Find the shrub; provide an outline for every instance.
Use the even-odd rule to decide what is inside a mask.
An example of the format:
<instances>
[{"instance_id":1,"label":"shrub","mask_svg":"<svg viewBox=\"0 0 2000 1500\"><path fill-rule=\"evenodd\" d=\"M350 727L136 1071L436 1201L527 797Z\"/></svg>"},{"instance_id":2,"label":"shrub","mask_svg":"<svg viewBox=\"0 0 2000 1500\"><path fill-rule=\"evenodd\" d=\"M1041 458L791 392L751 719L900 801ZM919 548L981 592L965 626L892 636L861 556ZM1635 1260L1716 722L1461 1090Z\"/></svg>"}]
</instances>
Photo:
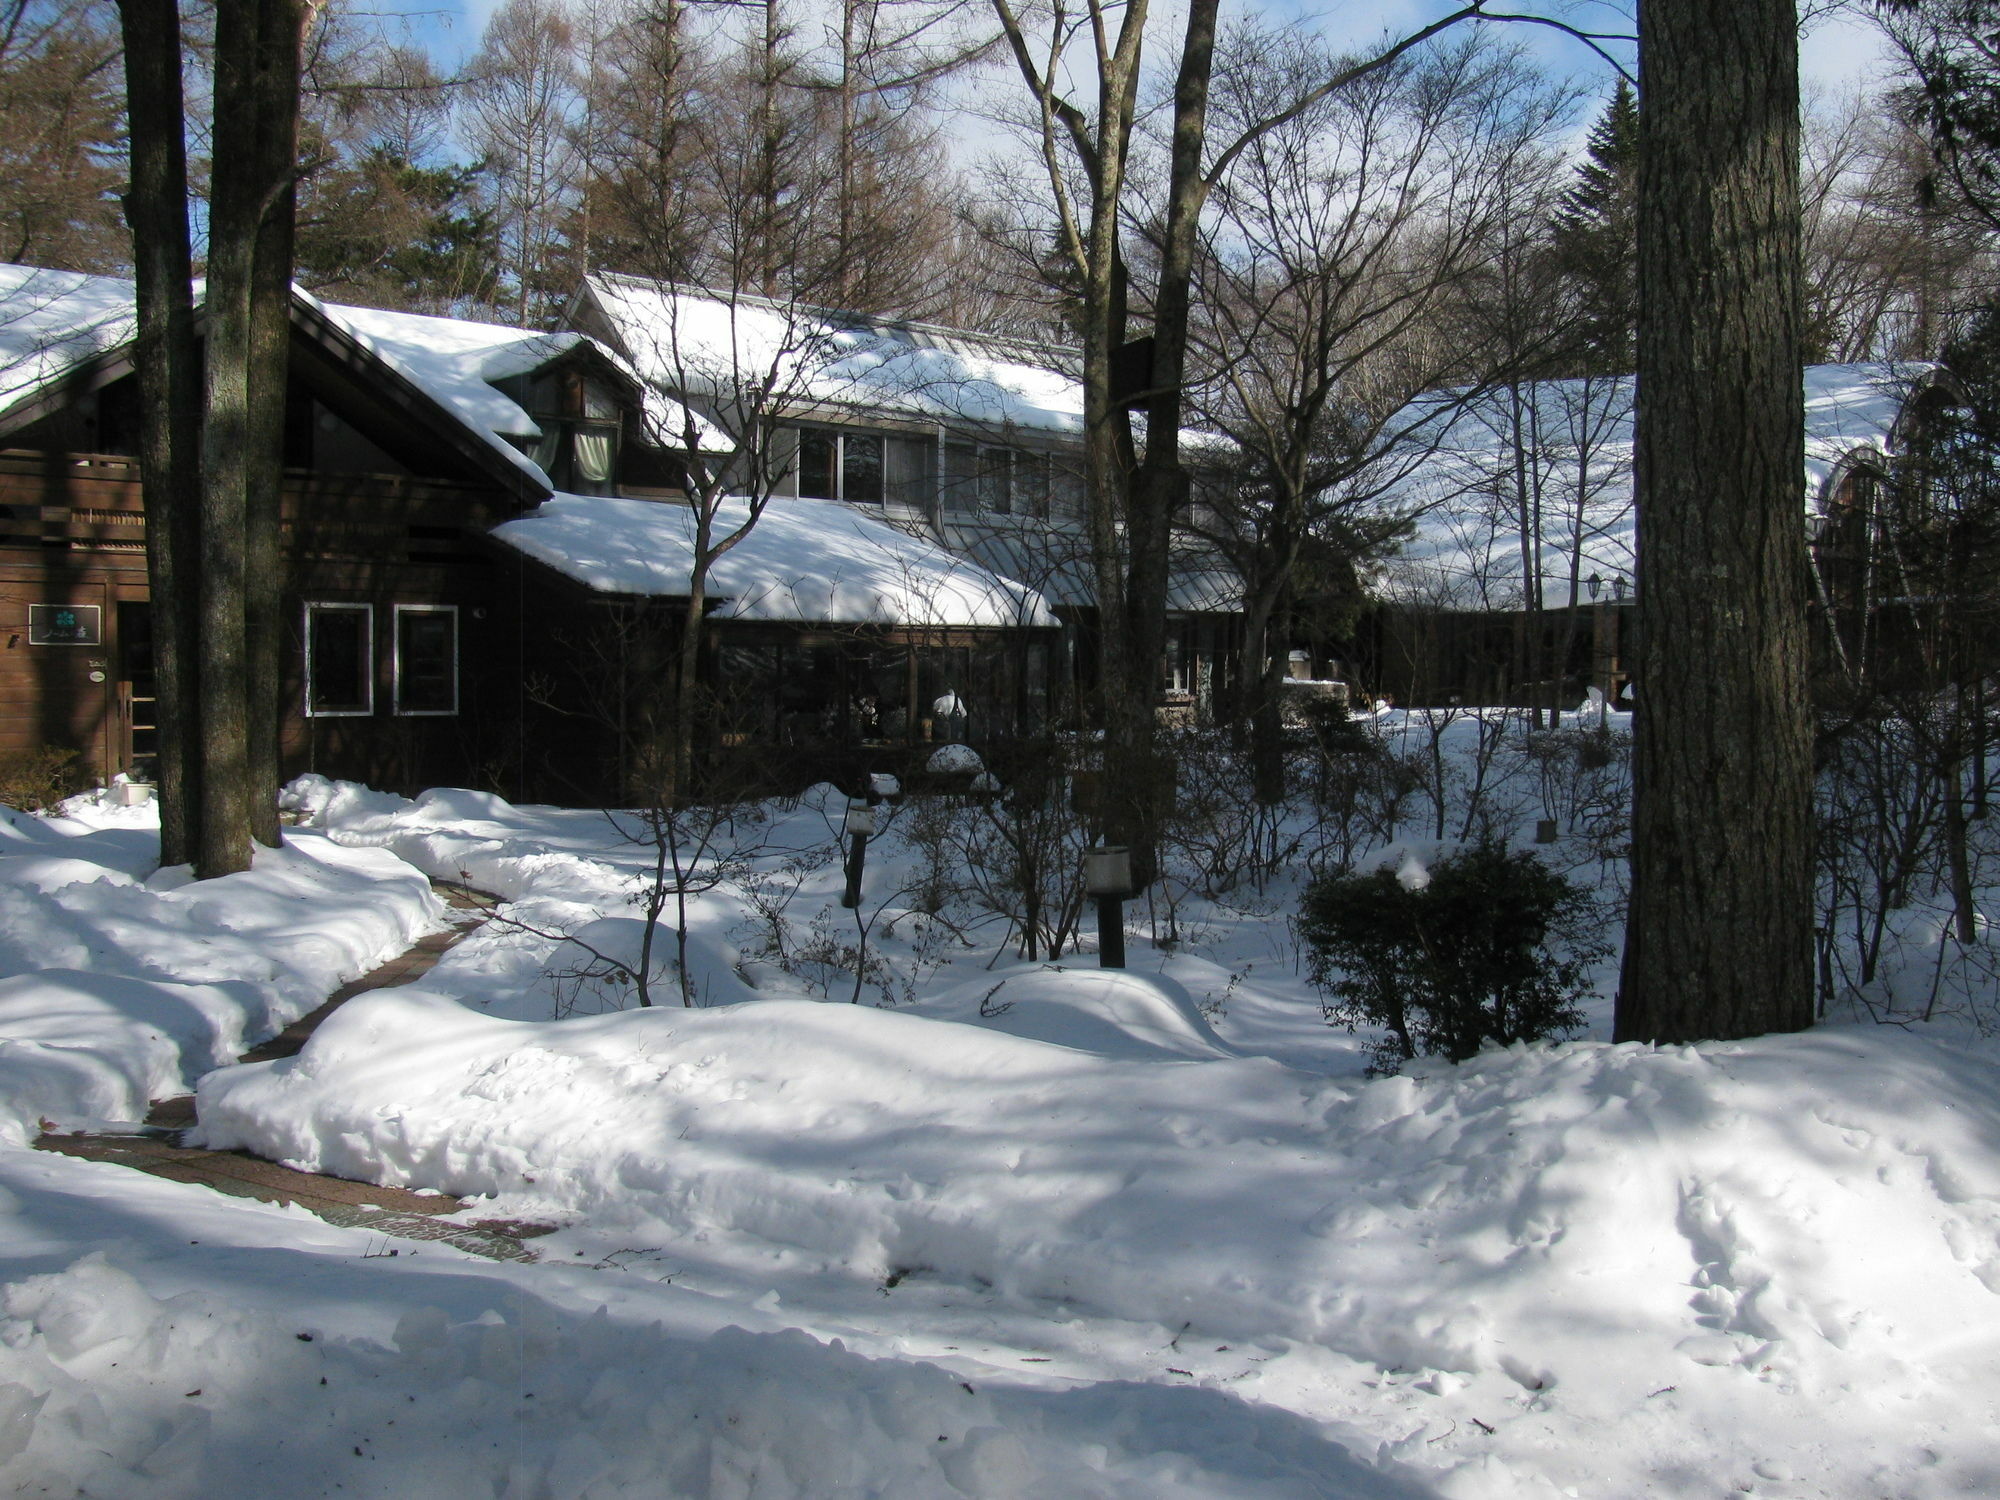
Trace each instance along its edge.
<instances>
[{"instance_id":1,"label":"shrub","mask_svg":"<svg viewBox=\"0 0 2000 1500\"><path fill-rule=\"evenodd\" d=\"M1385 868L1361 875L1320 877L1306 889L1299 928L1310 948L1311 978L1328 994L1327 1017L1355 1029L1364 1022L1386 1029L1372 1059L1371 1072L1391 1073L1419 1053L1463 1061L1490 1041L1501 1045L1565 1035L1581 1027L1590 967L1610 951L1595 935L1596 904L1591 894L1525 851L1510 852L1496 840L1482 840L1436 862L1425 881L1408 880Z\"/></svg>"},{"instance_id":2,"label":"shrub","mask_svg":"<svg viewBox=\"0 0 2000 1500\"><path fill-rule=\"evenodd\" d=\"M50 746L0 756L0 803L24 811L40 813L80 790L83 778L77 766L78 751Z\"/></svg>"}]
</instances>

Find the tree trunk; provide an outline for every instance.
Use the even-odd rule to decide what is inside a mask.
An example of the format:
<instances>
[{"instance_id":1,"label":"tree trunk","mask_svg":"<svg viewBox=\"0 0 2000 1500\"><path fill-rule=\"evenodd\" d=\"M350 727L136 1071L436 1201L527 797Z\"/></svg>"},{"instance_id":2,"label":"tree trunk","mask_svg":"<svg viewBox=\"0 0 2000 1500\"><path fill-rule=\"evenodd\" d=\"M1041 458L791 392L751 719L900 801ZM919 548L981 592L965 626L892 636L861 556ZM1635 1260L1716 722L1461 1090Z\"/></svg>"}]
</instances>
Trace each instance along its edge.
<instances>
[{"instance_id":1,"label":"tree trunk","mask_svg":"<svg viewBox=\"0 0 2000 1500\"><path fill-rule=\"evenodd\" d=\"M197 698L194 643L199 639L195 607L200 548L199 489L200 372L193 317L178 8L169 0L123 0L120 6L131 139L131 185L124 208L133 236L139 330L135 357L141 394L141 462L152 622L162 865L189 862L199 825Z\"/></svg>"},{"instance_id":2,"label":"tree trunk","mask_svg":"<svg viewBox=\"0 0 2000 1500\"><path fill-rule=\"evenodd\" d=\"M1813 1020L1811 728L1807 693L1796 13L1790 0L1641 0L1640 14L1639 338L1637 472L1640 627L1632 896L1615 1036L1669 1042L1805 1028Z\"/></svg>"},{"instance_id":3,"label":"tree trunk","mask_svg":"<svg viewBox=\"0 0 2000 1500\"><path fill-rule=\"evenodd\" d=\"M258 212L251 274L248 361L246 596L248 747L252 837L273 848L282 842L275 795L280 782L280 670L283 629L281 598L284 566L280 539L291 300L300 53L304 12L298 0L261 0L253 114L256 121Z\"/></svg>"},{"instance_id":4,"label":"tree trunk","mask_svg":"<svg viewBox=\"0 0 2000 1500\"><path fill-rule=\"evenodd\" d=\"M203 430L202 567L199 611L202 824L195 859L197 876L208 878L249 868L253 798L248 755L248 662L245 615L250 425L249 382L253 264L259 212L257 121L254 91L259 35L258 0L220 0L216 21L214 143L207 289L206 418Z\"/></svg>"},{"instance_id":5,"label":"tree trunk","mask_svg":"<svg viewBox=\"0 0 2000 1500\"><path fill-rule=\"evenodd\" d=\"M1171 811L1171 783L1157 751L1158 671L1164 653L1172 525L1188 504L1190 484L1180 456L1192 273L1199 215L1208 187L1201 173L1218 0L1191 0L1176 83L1166 227L1153 310L1153 354L1144 457L1131 482L1127 501L1126 666L1119 702L1107 701L1108 782L1123 789L1124 826L1113 830L1114 839L1131 847L1135 885L1147 886L1158 877L1158 832Z\"/></svg>"}]
</instances>

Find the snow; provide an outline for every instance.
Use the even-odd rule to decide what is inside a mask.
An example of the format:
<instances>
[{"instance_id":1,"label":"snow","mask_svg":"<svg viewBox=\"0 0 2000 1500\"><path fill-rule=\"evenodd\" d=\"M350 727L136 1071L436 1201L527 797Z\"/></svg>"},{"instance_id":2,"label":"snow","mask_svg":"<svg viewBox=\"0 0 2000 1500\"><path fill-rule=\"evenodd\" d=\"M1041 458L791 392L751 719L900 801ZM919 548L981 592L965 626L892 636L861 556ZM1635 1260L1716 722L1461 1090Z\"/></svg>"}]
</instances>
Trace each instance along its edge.
<instances>
[{"instance_id":1,"label":"snow","mask_svg":"<svg viewBox=\"0 0 2000 1500\"><path fill-rule=\"evenodd\" d=\"M712 615L718 619L819 623L989 627L1048 627L1058 623L1040 594L838 502L773 498L744 540L712 563L706 590L722 601ZM696 516L687 504L559 494L529 515L494 528L493 536L597 591L638 596L686 596L693 564ZM719 507L714 534L725 535L747 517L749 501L731 500Z\"/></svg>"},{"instance_id":2,"label":"snow","mask_svg":"<svg viewBox=\"0 0 2000 1500\"><path fill-rule=\"evenodd\" d=\"M127 344L136 333L132 283L114 278L16 265L0 265L0 412L83 362Z\"/></svg>"},{"instance_id":3,"label":"snow","mask_svg":"<svg viewBox=\"0 0 2000 1500\"><path fill-rule=\"evenodd\" d=\"M417 983L348 1001L293 1059L210 1070L199 1080L202 1142L463 1197L460 1218L551 1222L534 1264L488 1264L443 1244L402 1242L134 1173L0 1146L0 1465L24 1493L312 1495L1310 1497L1488 1500L1566 1495L1936 1500L1989 1493L2000 1466L2000 1097L1992 1044L1970 1026L1827 1024L1803 1035L1667 1048L1608 1043L1608 971L1585 1037L1363 1077L1368 1041L1325 1026L1284 920L1298 894L1291 876L1223 898L1179 889L1179 943L1149 944L1146 902L1128 905L1130 970L1098 970L1089 951L1029 962L959 911L963 939L910 904L924 868L923 799L879 808L859 914L839 909L842 796L827 787L744 820L731 873L693 901L690 939L705 1005L636 1007L612 985L563 1008L565 947L522 923L636 954L635 881L653 855L632 820L443 788L412 800L312 777L293 784L298 849L388 884L462 873L499 896L494 915ZM66 825L6 821L0 888L52 902L75 890L149 891L140 808ZM1472 755L1481 719L1387 712L1368 722L1392 754ZM1487 815L1525 838L1549 793L1528 760L1489 767ZM1360 854L1417 882L1441 848L1421 811ZM203 933L248 932L269 898L250 885L211 893ZM1618 871L1577 832L1545 852L1614 895ZM843 977L864 922L870 953L895 972L852 1005ZM95 1024L86 993L43 1019L39 1045ZM85 969L117 980L159 939L138 932ZM144 977L161 986L247 983L190 969L192 947ZM760 923L795 945L779 956L753 941Z\"/></svg>"},{"instance_id":4,"label":"snow","mask_svg":"<svg viewBox=\"0 0 2000 1500\"><path fill-rule=\"evenodd\" d=\"M543 333L496 324L350 306L323 301L302 289L293 290L300 303L318 311L434 401L544 489L552 489L546 476L513 439L533 441L541 431L529 413L490 383L537 369L587 340L578 333ZM85 360L126 346L135 335L134 284L128 280L18 266L0 266L0 411L46 386ZM647 389L648 421L664 435L680 434L689 415L676 401ZM720 440L711 423L695 419L704 446L715 447Z\"/></svg>"},{"instance_id":5,"label":"snow","mask_svg":"<svg viewBox=\"0 0 2000 1500\"><path fill-rule=\"evenodd\" d=\"M440 924L438 899L406 864L373 850L340 848L322 834L301 831L283 850L258 850L252 871L191 884L184 869L151 873L158 849L152 808L99 809L86 797L71 803L78 817L43 820L0 809L0 886L0 1141L20 1144L46 1119L68 1128L143 1120L149 1101L190 1092L197 1078L281 1029L340 984L376 966Z\"/></svg>"},{"instance_id":6,"label":"snow","mask_svg":"<svg viewBox=\"0 0 2000 1500\"><path fill-rule=\"evenodd\" d=\"M842 318L837 314L746 297L726 300L622 275L601 272L588 278L588 288L632 364L662 389L726 398L747 382L783 393L786 403L844 406L931 420L1074 435L1082 433L1082 384L1070 373L1030 362L1035 350L949 330Z\"/></svg>"},{"instance_id":7,"label":"snow","mask_svg":"<svg viewBox=\"0 0 2000 1500\"><path fill-rule=\"evenodd\" d=\"M939 746L929 757L926 769L932 773L947 774L972 773L984 770L984 762L977 752L967 745L953 743Z\"/></svg>"},{"instance_id":8,"label":"snow","mask_svg":"<svg viewBox=\"0 0 2000 1500\"><path fill-rule=\"evenodd\" d=\"M1634 574L1633 380L1600 377L1521 386L1518 430L1512 391L1504 386L1479 398L1438 430L1433 414L1453 397L1423 397L1390 422L1391 430L1412 432L1398 461L1410 471L1388 489L1387 502L1416 518L1417 534L1387 571L1392 592L1405 599L1455 608L1514 608L1522 596L1522 567L1513 432L1520 431L1530 485L1540 495L1542 588L1549 602L1568 602L1570 553L1580 551L1579 579L1600 575L1607 602L1612 579ZM1863 450L1892 450L1903 402L1933 367L1918 364L1811 365L1804 373L1806 441L1802 499L1815 508L1845 459Z\"/></svg>"}]
</instances>

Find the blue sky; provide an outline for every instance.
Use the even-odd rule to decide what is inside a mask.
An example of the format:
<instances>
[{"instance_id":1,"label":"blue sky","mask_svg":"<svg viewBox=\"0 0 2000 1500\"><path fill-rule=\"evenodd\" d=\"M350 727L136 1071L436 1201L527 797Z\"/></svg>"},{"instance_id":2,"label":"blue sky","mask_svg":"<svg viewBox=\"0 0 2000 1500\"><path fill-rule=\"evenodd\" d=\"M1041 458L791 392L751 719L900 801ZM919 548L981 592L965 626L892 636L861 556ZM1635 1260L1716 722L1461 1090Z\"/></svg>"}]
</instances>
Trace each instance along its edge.
<instances>
[{"instance_id":1,"label":"blue sky","mask_svg":"<svg viewBox=\"0 0 2000 1500\"><path fill-rule=\"evenodd\" d=\"M1390 31L1417 26L1452 7L1448 0L1372 0L1368 3L1343 3L1339 0L1275 0L1262 9L1317 25L1332 37L1359 45ZM1803 44L1802 69L1808 83L1837 88L1859 81L1881 66L1881 48L1872 27L1859 17L1842 14L1819 23ZM376 0L382 13L403 16L414 35L443 59L456 60L475 49L481 27L501 0ZM1542 9L1586 30L1630 32L1630 4L1622 0L1540 0ZM1561 71L1610 79L1604 65L1583 47L1544 28L1521 28L1525 40Z\"/></svg>"}]
</instances>

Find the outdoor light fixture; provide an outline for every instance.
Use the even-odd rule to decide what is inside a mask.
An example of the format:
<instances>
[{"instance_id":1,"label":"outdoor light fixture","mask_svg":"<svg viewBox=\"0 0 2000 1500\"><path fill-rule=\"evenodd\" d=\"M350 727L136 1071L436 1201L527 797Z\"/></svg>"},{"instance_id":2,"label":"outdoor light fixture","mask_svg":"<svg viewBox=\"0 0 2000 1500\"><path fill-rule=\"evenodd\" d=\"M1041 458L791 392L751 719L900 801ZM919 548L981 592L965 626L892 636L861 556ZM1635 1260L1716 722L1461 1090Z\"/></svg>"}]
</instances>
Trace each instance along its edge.
<instances>
[{"instance_id":1,"label":"outdoor light fixture","mask_svg":"<svg viewBox=\"0 0 2000 1500\"><path fill-rule=\"evenodd\" d=\"M1594 572L1586 581L1587 589L1590 597L1594 600L1598 598L1603 585L1603 579L1599 573Z\"/></svg>"},{"instance_id":2,"label":"outdoor light fixture","mask_svg":"<svg viewBox=\"0 0 2000 1500\"><path fill-rule=\"evenodd\" d=\"M1132 893L1131 857L1128 846L1107 845L1092 847L1084 852L1084 873L1086 892L1096 900L1100 946L1100 967L1122 969L1126 966L1122 904Z\"/></svg>"},{"instance_id":3,"label":"outdoor light fixture","mask_svg":"<svg viewBox=\"0 0 2000 1500\"><path fill-rule=\"evenodd\" d=\"M1613 583L1614 598L1619 602L1624 602L1628 585L1625 577L1621 574L1614 578Z\"/></svg>"},{"instance_id":4,"label":"outdoor light fixture","mask_svg":"<svg viewBox=\"0 0 2000 1500\"><path fill-rule=\"evenodd\" d=\"M876 810L864 799L854 798L849 800L843 827L849 838L849 849L845 866L846 885L840 903L845 909L857 909L860 904L860 887L865 864L865 855L868 839L876 830Z\"/></svg>"}]
</instances>

